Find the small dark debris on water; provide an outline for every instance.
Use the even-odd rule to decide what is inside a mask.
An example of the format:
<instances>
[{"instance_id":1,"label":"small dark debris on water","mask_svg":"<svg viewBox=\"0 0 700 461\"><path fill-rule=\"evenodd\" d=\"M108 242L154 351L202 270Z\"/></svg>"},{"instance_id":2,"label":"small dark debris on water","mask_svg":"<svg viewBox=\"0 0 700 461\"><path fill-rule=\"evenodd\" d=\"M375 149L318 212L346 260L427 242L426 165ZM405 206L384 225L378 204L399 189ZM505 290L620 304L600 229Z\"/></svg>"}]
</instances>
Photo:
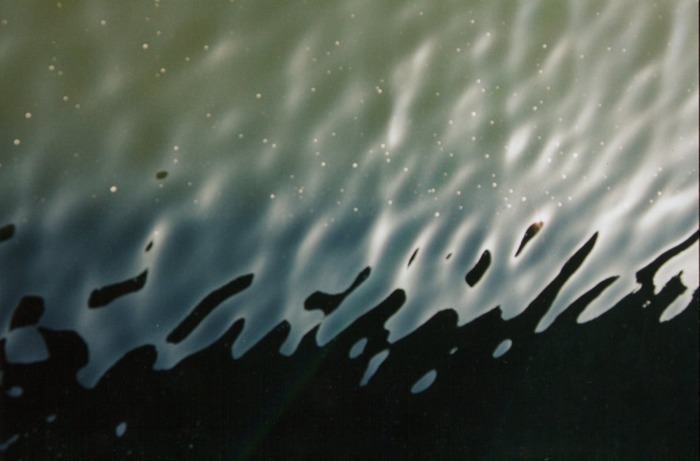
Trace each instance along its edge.
<instances>
[{"instance_id":1,"label":"small dark debris on water","mask_svg":"<svg viewBox=\"0 0 700 461\"><path fill-rule=\"evenodd\" d=\"M156 178L160 180L164 179L167 177L168 173L167 171L163 170L156 172Z\"/></svg>"},{"instance_id":2,"label":"small dark debris on water","mask_svg":"<svg viewBox=\"0 0 700 461\"><path fill-rule=\"evenodd\" d=\"M471 287L475 286L479 281L489 267L491 263L491 255L489 250L485 250L482 254L479 260L476 264L468 273L465 277L466 283Z\"/></svg>"},{"instance_id":3,"label":"small dark debris on water","mask_svg":"<svg viewBox=\"0 0 700 461\"><path fill-rule=\"evenodd\" d=\"M544 225L544 221L539 221L529 226L525 233L521 242L515 254L515 258L520 254L525 247L528 242L537 234Z\"/></svg>"},{"instance_id":4,"label":"small dark debris on water","mask_svg":"<svg viewBox=\"0 0 700 461\"><path fill-rule=\"evenodd\" d=\"M14 224L8 224L1 227L0 228L0 242L7 240L8 240L13 237L15 231L15 227Z\"/></svg>"},{"instance_id":5,"label":"small dark debris on water","mask_svg":"<svg viewBox=\"0 0 700 461\"><path fill-rule=\"evenodd\" d=\"M147 245L145 249L146 253L147 252L151 249L153 245L153 241L150 241Z\"/></svg>"},{"instance_id":6,"label":"small dark debris on water","mask_svg":"<svg viewBox=\"0 0 700 461\"><path fill-rule=\"evenodd\" d=\"M415 250L409 259L407 266L407 267L411 267L410 266L414 260L417 255L419 248L416 248Z\"/></svg>"}]
</instances>

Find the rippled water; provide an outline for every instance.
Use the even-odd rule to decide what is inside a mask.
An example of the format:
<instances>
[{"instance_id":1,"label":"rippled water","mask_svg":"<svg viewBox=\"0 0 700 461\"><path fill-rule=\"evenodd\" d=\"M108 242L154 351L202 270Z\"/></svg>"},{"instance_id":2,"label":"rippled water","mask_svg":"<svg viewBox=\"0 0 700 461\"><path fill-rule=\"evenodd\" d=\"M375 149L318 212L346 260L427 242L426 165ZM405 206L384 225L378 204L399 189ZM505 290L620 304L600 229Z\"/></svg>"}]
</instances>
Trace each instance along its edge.
<instances>
[{"instance_id":1,"label":"rippled water","mask_svg":"<svg viewBox=\"0 0 700 461\"><path fill-rule=\"evenodd\" d=\"M495 2L244 1L193 3L158 1L137 3L0 1L0 226L14 224L14 235L0 245L0 331L7 331L15 305L28 293L46 299L45 326L77 331L89 344L90 362L77 378L89 387L126 352L143 344L156 344L159 368L167 368L216 340L236 319L245 318L245 328L232 349L238 358L283 319L292 325L283 353L292 353L301 337L321 322L317 341L323 344L398 288L405 290L408 302L386 323L392 341L405 336L441 309L454 308L462 325L499 305L506 319L520 314L560 271L565 261L597 231L596 247L562 291L538 329L543 330L572 302L607 277L620 276L583 313L580 322L597 317L638 286L634 274L661 252L685 239L698 228L698 5L695 1ZM667 321L686 307L698 283L698 247L693 245L662 268L655 278L658 287L680 271L687 290L661 317ZM184 317L218 289L252 274L251 284L224 301L181 341L166 341ZM302 308L313 292L343 293L367 266L371 274L328 316ZM130 294L89 305L95 290L143 275ZM465 284L465 275L488 249L491 264L475 286ZM528 226L541 220L545 225L516 258L516 251ZM433 374L417 387L430 386Z\"/></svg>"}]
</instances>

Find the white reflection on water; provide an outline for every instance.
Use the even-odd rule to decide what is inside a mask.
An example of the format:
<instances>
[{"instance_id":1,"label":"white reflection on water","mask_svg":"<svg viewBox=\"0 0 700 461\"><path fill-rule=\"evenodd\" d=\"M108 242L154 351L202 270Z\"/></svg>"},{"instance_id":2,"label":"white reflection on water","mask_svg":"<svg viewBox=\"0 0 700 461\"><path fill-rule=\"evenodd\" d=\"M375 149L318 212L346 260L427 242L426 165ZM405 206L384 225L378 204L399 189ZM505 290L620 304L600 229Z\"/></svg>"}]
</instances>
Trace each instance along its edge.
<instances>
[{"instance_id":1,"label":"white reflection on water","mask_svg":"<svg viewBox=\"0 0 700 461\"><path fill-rule=\"evenodd\" d=\"M0 323L7 326L16 301L29 292L46 298L45 326L77 330L90 343L91 363L80 377L88 385L128 350L146 342L158 345L158 367L168 367L215 340L239 317L247 323L232 352L240 357L282 319L293 325L284 352L292 352L302 335L322 321L317 340L323 344L398 287L407 291L407 303L386 325L393 341L409 333L440 309L455 308L463 325L498 305L507 319L519 314L556 275L565 261L597 231L600 237L585 263L563 289L539 329L545 328L574 300L608 275L621 276L585 311L581 321L595 318L636 287L634 272L698 228L698 83L697 2L678 0L655 5L621 0L610 2L478 3L393 5L386 2L307 3L266 8L244 1L201 9L147 4L124 8L100 2L79 2L67 6L1 1L0 86L8 97L0 111L0 220L17 224L17 235L0 247ZM238 276L254 273L253 285L221 305L186 341L166 346L165 337L207 293ZM666 311L665 320L687 305L697 282L697 248L675 257L656 277L658 285L680 271L689 289ZM339 294L368 265L372 275L327 318L303 309L304 300L316 290ZM91 290L131 277L148 269L146 287L97 310L86 309ZM487 248L493 262L476 287L466 286L464 276ZM517 259L513 257L525 228L541 219L546 225ZM168 171L165 180L155 180L157 171Z\"/></svg>"}]
</instances>

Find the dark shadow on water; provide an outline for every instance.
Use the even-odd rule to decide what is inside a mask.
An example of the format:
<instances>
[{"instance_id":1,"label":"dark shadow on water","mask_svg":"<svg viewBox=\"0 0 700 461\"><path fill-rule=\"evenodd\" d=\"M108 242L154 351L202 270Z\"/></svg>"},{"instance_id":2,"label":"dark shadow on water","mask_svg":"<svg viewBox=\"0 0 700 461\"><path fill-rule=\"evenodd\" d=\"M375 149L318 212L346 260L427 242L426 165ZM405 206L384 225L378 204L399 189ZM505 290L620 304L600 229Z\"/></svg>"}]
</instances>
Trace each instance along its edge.
<instances>
[{"instance_id":1,"label":"dark shadow on water","mask_svg":"<svg viewBox=\"0 0 700 461\"><path fill-rule=\"evenodd\" d=\"M533 331L568 278L579 268L595 244L596 234L565 262L561 271L521 315L505 321L497 308L464 326L457 326L457 314L451 310L440 311L413 333L390 345L384 324L407 300L400 288L321 348L314 339L318 327L307 333L292 357L278 353L291 327L284 321L240 359L232 360L231 346L244 327L239 319L214 344L190 356L168 371L153 371L157 349L149 344L131 351L103 376L94 389L85 389L76 382L76 372L88 362L88 348L76 333L35 327L44 310L17 306L18 325L37 328L47 345L51 359L29 364L9 364L5 355L6 339L0 340L1 393L0 446L6 459L357 459L521 460L698 459L698 290L683 313L665 323L657 322L664 309L686 290L678 274L655 294L653 275L669 259L697 242L697 233L636 273L642 286L601 316L581 325L575 319L615 278L604 279L570 306L542 334ZM208 311L252 282L252 273L211 292L178 327L185 337L199 322L189 319L202 309ZM305 307L331 313L348 293L370 276L369 267L340 295L313 294ZM390 353L364 387L359 385L371 359L383 351ZM421 393L411 394L413 384L432 369L438 374L433 384ZM507 338L513 344L505 354L494 360L493 351ZM366 342L350 359L349 352L365 338ZM43 306L43 300L33 297L30 304Z\"/></svg>"},{"instance_id":2,"label":"dark shadow on water","mask_svg":"<svg viewBox=\"0 0 700 461\"><path fill-rule=\"evenodd\" d=\"M226 300L244 290L250 286L253 280L253 274L249 274L238 277L208 294L193 310L185 319L181 321L173 331L167 336L167 341L171 343L178 343L185 339L213 310Z\"/></svg>"},{"instance_id":3,"label":"dark shadow on water","mask_svg":"<svg viewBox=\"0 0 700 461\"><path fill-rule=\"evenodd\" d=\"M109 285L92 291L88 301L88 308L98 308L103 307L120 297L130 293L135 292L141 289L145 286L148 271L145 270L137 276L128 279L124 281Z\"/></svg>"}]
</instances>

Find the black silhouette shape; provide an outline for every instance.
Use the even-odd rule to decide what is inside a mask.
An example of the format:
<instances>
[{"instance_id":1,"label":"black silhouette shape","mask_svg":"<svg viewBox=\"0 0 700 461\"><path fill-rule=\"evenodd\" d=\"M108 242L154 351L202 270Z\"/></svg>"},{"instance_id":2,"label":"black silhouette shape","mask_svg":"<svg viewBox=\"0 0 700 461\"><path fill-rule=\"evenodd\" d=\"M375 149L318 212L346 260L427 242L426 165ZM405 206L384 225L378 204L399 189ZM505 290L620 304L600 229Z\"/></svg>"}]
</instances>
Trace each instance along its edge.
<instances>
[{"instance_id":1,"label":"black silhouette shape","mask_svg":"<svg viewBox=\"0 0 700 461\"><path fill-rule=\"evenodd\" d=\"M99 308L105 306L117 298L142 289L146 282L148 270L145 270L137 276L124 281L120 282L97 289L92 292L88 301L88 308Z\"/></svg>"},{"instance_id":2,"label":"black silhouette shape","mask_svg":"<svg viewBox=\"0 0 700 461\"><path fill-rule=\"evenodd\" d=\"M213 291L202 300L185 319L180 322L167 337L168 342L177 344L186 338L204 319L208 315L218 306L227 299L244 290L250 286L253 280L253 274L247 274L233 280Z\"/></svg>"},{"instance_id":3,"label":"black silhouette shape","mask_svg":"<svg viewBox=\"0 0 700 461\"><path fill-rule=\"evenodd\" d=\"M465 279L466 283L471 287L475 286L479 281L489 267L491 262L491 255L489 250L485 250L482 254L479 260L471 270L466 274Z\"/></svg>"},{"instance_id":4,"label":"black silhouette shape","mask_svg":"<svg viewBox=\"0 0 700 461\"><path fill-rule=\"evenodd\" d=\"M659 290L652 284L655 273L669 258L697 242L697 232L636 273L643 284L604 314L582 325L575 319L615 278L604 279L566 309L545 332L532 333L559 288L579 269L596 243L596 233L563 264L560 273L521 315L505 321L497 308L460 327L455 310L442 310L410 334L390 344L385 324L406 302L406 293L396 290L321 348L315 339L318 326L307 333L291 357L278 353L291 328L283 321L240 359L232 360L231 347L243 329L243 320L237 320L222 337L169 370L154 370L156 347L147 344L128 353L90 390L77 385L74 375L88 359L86 344L74 333L39 329L47 343L51 359L40 363L10 364L4 360L5 339L0 340L0 410L0 455L7 459L128 459L364 459L368 456L390 459L699 459L699 292L696 288L689 306L672 320L659 324L659 315L686 290L678 273ZM358 385L371 358L383 351L390 353L365 387ZM416 380L432 369L438 374L432 385L417 395L409 391ZM494 360L491 352L505 338L513 340L511 350ZM361 339L366 339L365 349L351 360L348 351ZM114 429L127 426L121 436Z\"/></svg>"},{"instance_id":5,"label":"black silhouette shape","mask_svg":"<svg viewBox=\"0 0 700 461\"><path fill-rule=\"evenodd\" d=\"M304 302L304 308L307 310L313 310L317 309L322 311L326 316L333 312L342 302L345 298L368 278L371 272L371 267L367 267L361 271L348 289L341 293L337 294L329 294L317 291L311 294Z\"/></svg>"},{"instance_id":6,"label":"black silhouette shape","mask_svg":"<svg viewBox=\"0 0 700 461\"><path fill-rule=\"evenodd\" d=\"M10 324L10 331L22 327L34 325L38 323L45 310L44 305L44 299L38 296L28 295L23 297L14 312Z\"/></svg>"}]
</instances>

